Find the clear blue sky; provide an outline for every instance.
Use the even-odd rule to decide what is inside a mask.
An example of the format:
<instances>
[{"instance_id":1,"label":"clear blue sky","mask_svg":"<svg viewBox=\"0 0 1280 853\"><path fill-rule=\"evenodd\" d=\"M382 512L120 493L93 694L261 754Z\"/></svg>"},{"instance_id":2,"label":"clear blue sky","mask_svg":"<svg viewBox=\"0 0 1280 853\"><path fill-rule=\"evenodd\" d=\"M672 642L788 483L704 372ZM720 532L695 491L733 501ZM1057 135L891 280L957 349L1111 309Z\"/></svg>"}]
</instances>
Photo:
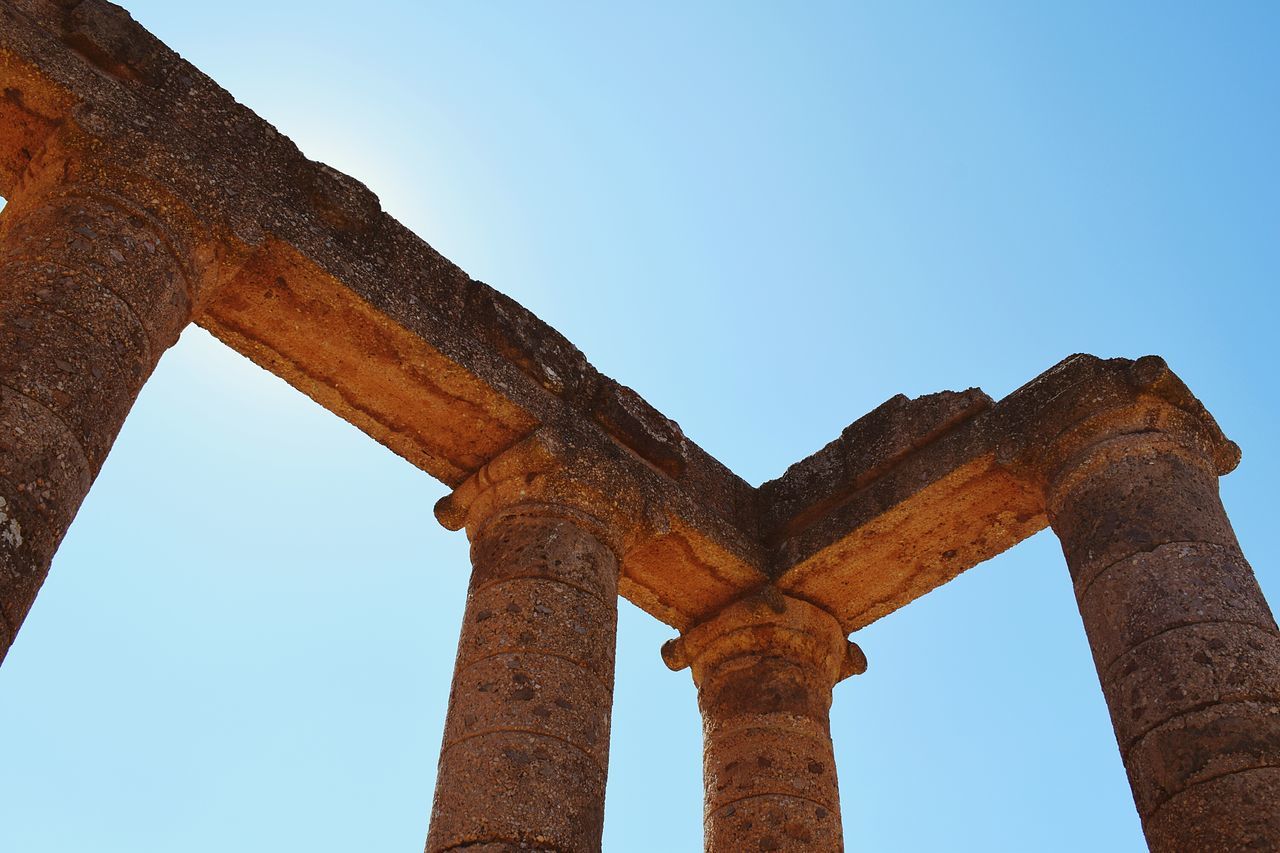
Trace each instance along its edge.
<instances>
[{"instance_id":1,"label":"clear blue sky","mask_svg":"<svg viewBox=\"0 0 1280 853\"><path fill-rule=\"evenodd\" d=\"M1224 500L1266 592L1280 604L1273 492L1280 475L1276 287L1280 279L1280 5L1273 3L701 3L395 3L130 0L136 18L300 144L306 153L367 181L390 211L472 274L517 298L574 340L602 370L639 390L710 451L754 483L773 477L889 396L979 386L1000 397L1070 353L1163 354L1245 450L1242 467L1223 481ZM0 849L17 853L203 853L207 851L419 851L423 843L468 567L464 537L439 529L430 512L444 487L195 329L159 365L93 489L0 676ZM1058 546L1047 532L859 633L871 672L837 687L833 713L848 845L862 851L1139 851L1141 834ZM606 851L700 850L700 728L689 674L667 672L657 650L671 630L622 603Z\"/></svg>"}]
</instances>

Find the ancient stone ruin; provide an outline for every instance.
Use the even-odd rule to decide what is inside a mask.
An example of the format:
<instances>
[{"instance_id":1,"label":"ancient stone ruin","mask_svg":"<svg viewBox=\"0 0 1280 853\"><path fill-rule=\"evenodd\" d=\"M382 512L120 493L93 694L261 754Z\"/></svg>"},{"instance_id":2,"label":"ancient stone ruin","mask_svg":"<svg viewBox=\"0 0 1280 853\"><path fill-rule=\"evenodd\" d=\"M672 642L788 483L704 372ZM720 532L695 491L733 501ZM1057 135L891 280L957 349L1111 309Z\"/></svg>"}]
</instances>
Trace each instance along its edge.
<instances>
[{"instance_id":1,"label":"ancient stone ruin","mask_svg":"<svg viewBox=\"0 0 1280 853\"><path fill-rule=\"evenodd\" d=\"M305 158L290 141L105 0L0 0L0 195L8 199L0 230L0 655L14 640L62 539L144 381L191 321L452 488L435 510L441 523L470 537L473 568L426 849L598 851L601 843L619 594L681 633L661 651L671 668L692 670L705 727L705 848L716 851L842 849L840 810L828 715L834 684L867 666L848 636L1047 526L1059 535L1146 837L1153 851L1280 850L1280 633L1221 507L1216 479L1236 467L1240 452L1162 359L1068 358L998 402L976 389L889 400L779 478L755 489L717 462L630 389L598 373L571 343L507 297L470 277L381 211L377 198L354 179Z\"/></svg>"}]
</instances>

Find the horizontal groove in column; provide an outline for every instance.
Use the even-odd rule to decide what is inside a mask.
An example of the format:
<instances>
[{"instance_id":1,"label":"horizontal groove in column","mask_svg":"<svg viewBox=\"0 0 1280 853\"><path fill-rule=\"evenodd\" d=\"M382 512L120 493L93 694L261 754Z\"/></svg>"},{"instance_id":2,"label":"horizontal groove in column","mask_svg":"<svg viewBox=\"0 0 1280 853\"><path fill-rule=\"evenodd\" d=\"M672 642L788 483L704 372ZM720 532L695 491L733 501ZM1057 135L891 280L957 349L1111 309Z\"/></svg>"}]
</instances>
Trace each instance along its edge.
<instances>
[{"instance_id":1,"label":"horizontal groove in column","mask_svg":"<svg viewBox=\"0 0 1280 853\"><path fill-rule=\"evenodd\" d=\"M1196 627L1221 625L1226 626L1238 626L1260 634L1272 640L1280 639L1275 630L1265 626L1261 626L1254 622L1241 620L1225 620L1216 619L1181 623L1160 631L1134 644L1119 655L1109 664L1101 669L1104 682L1109 683L1113 680L1116 669L1131 655L1140 651L1146 646L1170 634Z\"/></svg>"},{"instance_id":2,"label":"horizontal groove in column","mask_svg":"<svg viewBox=\"0 0 1280 853\"><path fill-rule=\"evenodd\" d=\"M1212 476L1218 476L1210 460L1205 458L1202 452L1180 440L1166 429L1146 428L1121 432L1089 443L1063 460L1058 471L1049 484L1049 491L1054 497L1050 511L1055 514L1061 512L1063 500L1077 489L1087 485L1101 470L1113 465L1142 457L1150 458L1162 455L1173 455L1204 470ZM1126 444L1136 445L1140 452L1115 454L1113 449ZM1063 428L1050 443L1050 446L1077 427L1073 425Z\"/></svg>"},{"instance_id":3,"label":"horizontal groove in column","mask_svg":"<svg viewBox=\"0 0 1280 853\"><path fill-rule=\"evenodd\" d=\"M150 366L142 363L122 364L115 354L91 356L80 353L68 353L66 361L71 370L62 366L56 343L46 338L39 345L42 349L35 358L14 362L14 369L3 371L0 386L43 408L63 425L79 444L85 458L91 460L95 473L105 459L136 395L150 373ZM73 324L59 316L56 332L64 332ZM108 369L99 376L91 373L93 364L106 364ZM56 325L45 320L45 327ZM99 393L105 388L109 390L108 394ZM18 387L18 381L28 387Z\"/></svg>"},{"instance_id":4,"label":"horizontal groove in column","mask_svg":"<svg viewBox=\"0 0 1280 853\"><path fill-rule=\"evenodd\" d=\"M194 298L191 285L195 273L186 269L182 258L191 256L191 251L179 252L168 233L173 229L148 211L145 207L119 194L93 186L81 184L61 185L52 192L46 194L44 198L69 202L82 199L97 202L109 208L116 208L119 212L143 219L146 223L146 228L164 248L175 267L176 273L182 278L185 291L189 302ZM92 211L82 210L85 215L93 215ZM144 178L138 178L144 183L152 183Z\"/></svg>"},{"instance_id":5,"label":"horizontal groove in column","mask_svg":"<svg viewBox=\"0 0 1280 853\"><path fill-rule=\"evenodd\" d=\"M19 389L14 387L6 382L0 381L0 387L26 400L43 411L58 422L66 436L79 452L88 471L93 471L94 467L84 447L83 443L76 435L59 413L51 409L45 404Z\"/></svg>"},{"instance_id":6,"label":"horizontal groove in column","mask_svg":"<svg viewBox=\"0 0 1280 853\"><path fill-rule=\"evenodd\" d=\"M83 332L98 345L109 350L114 356L113 342L102 338L97 331L87 326L71 313L63 313L53 310L51 306L41 302L25 301L21 304L35 308L41 309L44 314L62 319ZM142 362L145 366L151 363L153 342L150 331L138 321L133 311L128 309L128 316L142 333L144 344ZM127 309L128 305L105 286L101 288Z\"/></svg>"},{"instance_id":7,"label":"horizontal groove in column","mask_svg":"<svg viewBox=\"0 0 1280 853\"><path fill-rule=\"evenodd\" d=\"M37 377L51 382L50 377L56 377L57 381L72 383L85 374L60 372L59 360L71 364L75 360L83 360L88 368L88 381L82 386L88 391L99 389L104 378L112 374L107 372L95 375L91 372L105 363L110 365L118 376L140 387L154 367L150 359L151 349L148 341L145 358L135 352L120 352L69 313L55 312L42 307L31 331L39 335L51 331L59 344L73 344L72 347L50 349L44 346L47 339L36 341L11 332L4 335L20 343L19 351L49 357L10 361L7 375L29 376L28 370L41 369ZM94 346L85 348L83 337L88 337ZM85 354L84 349L93 349L91 353Z\"/></svg>"},{"instance_id":8,"label":"horizontal groove in column","mask_svg":"<svg viewBox=\"0 0 1280 853\"><path fill-rule=\"evenodd\" d=\"M521 728L507 727L494 728L473 732L450 741L441 747L441 757L455 748L474 740L495 735L512 734L520 734L542 738L564 744L587 757L596 768L600 770L602 776L607 776L607 766L602 767L597 759L584 747L568 739L543 731Z\"/></svg>"},{"instance_id":9,"label":"horizontal groove in column","mask_svg":"<svg viewBox=\"0 0 1280 853\"><path fill-rule=\"evenodd\" d=\"M1081 587L1076 588L1077 602L1083 602L1091 588L1104 576L1111 572L1114 568L1127 561L1145 555L1154 554L1164 548L1175 546L1188 546L1207 547L1221 550L1232 556L1244 559L1242 551L1238 548L1233 548L1218 543L1199 540L1174 540L1160 543L1149 548L1139 549L1116 559L1097 570L1091 578Z\"/></svg>"},{"instance_id":10,"label":"horizontal groove in column","mask_svg":"<svg viewBox=\"0 0 1280 853\"><path fill-rule=\"evenodd\" d=\"M93 276L87 271L73 269L55 261L49 260L38 263L61 271L70 277L83 277L91 280L93 284L118 302L141 330L147 341L146 361L151 361L153 348L157 344L153 338L153 331L149 329L135 308L107 283L101 279ZM24 259L0 263L0 272L11 266L29 266L34 264ZM56 315L64 317L93 336L92 332L76 321L74 317L67 315ZM27 301L23 303L35 307L43 307L42 303Z\"/></svg>"},{"instance_id":11,"label":"horizontal groove in column","mask_svg":"<svg viewBox=\"0 0 1280 853\"><path fill-rule=\"evenodd\" d=\"M558 578L539 574L521 574L519 575L504 575L501 579L493 580L472 588L471 592L473 596L509 582L524 580L538 580L562 585L588 596L607 607L616 601L616 596L612 601L604 596L597 590L592 590L581 585L565 581Z\"/></svg>"},{"instance_id":12,"label":"horizontal groove in column","mask_svg":"<svg viewBox=\"0 0 1280 853\"><path fill-rule=\"evenodd\" d=\"M564 661L573 665L587 673L596 683L607 691L612 692L612 686L602 680L598 674L592 670L588 664L573 659L553 652L535 649L506 649L482 655L469 660L457 669L459 675L482 663L504 655L511 656L517 656L524 655L550 658Z\"/></svg>"},{"instance_id":13,"label":"horizontal groove in column","mask_svg":"<svg viewBox=\"0 0 1280 853\"><path fill-rule=\"evenodd\" d=\"M503 522L518 519L527 519L534 522L553 520L569 523L585 534L600 541L609 551L613 550L609 545L608 527L600 520L588 514L560 504L530 501L510 506L497 511L481 522L469 540L474 544L486 536L493 535L492 529Z\"/></svg>"},{"instance_id":14,"label":"horizontal groove in column","mask_svg":"<svg viewBox=\"0 0 1280 853\"><path fill-rule=\"evenodd\" d=\"M778 712L726 714L715 721L717 730L737 731L746 728L756 728L765 730L785 728L798 724L800 728L816 727L823 732L828 728L819 717L814 715L779 711Z\"/></svg>"},{"instance_id":15,"label":"horizontal groove in column","mask_svg":"<svg viewBox=\"0 0 1280 853\"><path fill-rule=\"evenodd\" d=\"M1280 763L1267 763L1254 766L1229 770L1206 778L1198 779L1176 792L1155 803L1144 817L1148 820L1153 819L1159 810L1181 797L1193 793L1198 787L1225 779L1230 777L1270 770L1280 770ZM1280 812L1280 803L1274 807Z\"/></svg>"},{"instance_id":16,"label":"horizontal groove in column","mask_svg":"<svg viewBox=\"0 0 1280 853\"><path fill-rule=\"evenodd\" d=\"M440 848L438 853L453 853L453 851L479 851L479 853L499 853L499 851L486 851L485 848L492 847L507 847L519 851L528 851L528 853L573 853L563 848L552 846L534 846L525 841L504 839L466 841L444 848ZM500 853L509 853L504 850Z\"/></svg>"},{"instance_id":17,"label":"horizontal groove in column","mask_svg":"<svg viewBox=\"0 0 1280 853\"><path fill-rule=\"evenodd\" d=\"M1280 768L1266 767L1223 775L1195 786L1171 798L1143 821L1151 850L1163 853L1218 853L1228 850L1275 850L1280 832ZM1222 802L1233 803L1235 808L1219 809Z\"/></svg>"},{"instance_id":18,"label":"horizontal groove in column","mask_svg":"<svg viewBox=\"0 0 1280 853\"><path fill-rule=\"evenodd\" d=\"M1127 764L1134 750L1139 748L1144 740L1164 728L1172 726L1211 709L1253 705L1274 707L1278 716L1280 716L1280 698L1270 695L1257 696L1245 696L1217 699L1184 710L1150 727L1134 738L1127 748L1121 749L1122 759Z\"/></svg>"},{"instance_id":19,"label":"horizontal groove in column","mask_svg":"<svg viewBox=\"0 0 1280 853\"><path fill-rule=\"evenodd\" d=\"M808 797L791 793L784 793L769 791L752 793L722 804L718 806L710 812L709 816L713 816L722 812L726 809L750 800L771 797L793 800L800 802L806 802L834 813L838 811L838 804L833 804L821 802Z\"/></svg>"}]
</instances>

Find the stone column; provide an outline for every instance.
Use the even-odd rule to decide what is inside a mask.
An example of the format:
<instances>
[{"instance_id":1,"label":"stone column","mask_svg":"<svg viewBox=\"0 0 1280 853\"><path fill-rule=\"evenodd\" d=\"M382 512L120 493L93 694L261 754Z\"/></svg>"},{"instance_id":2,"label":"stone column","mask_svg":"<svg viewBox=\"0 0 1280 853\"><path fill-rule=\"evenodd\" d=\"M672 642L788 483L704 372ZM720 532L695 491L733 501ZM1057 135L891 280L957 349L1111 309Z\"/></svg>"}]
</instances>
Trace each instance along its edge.
<instances>
[{"instance_id":1,"label":"stone column","mask_svg":"<svg viewBox=\"0 0 1280 853\"><path fill-rule=\"evenodd\" d=\"M451 530L466 525L473 565L441 753L427 851L467 850L490 851L526 850L597 851L601 848L614 671L620 545L618 508L611 498L585 487L538 436L493 461L437 506L437 516Z\"/></svg>"},{"instance_id":2,"label":"stone column","mask_svg":"<svg viewBox=\"0 0 1280 853\"><path fill-rule=\"evenodd\" d=\"M173 206L155 198L152 191L104 168L89 155L59 153L55 148L36 161L0 217L0 659L7 652L46 575L54 553L105 458L130 407L163 351L174 343L192 314L191 234L175 222Z\"/></svg>"},{"instance_id":3,"label":"stone column","mask_svg":"<svg viewBox=\"0 0 1280 853\"><path fill-rule=\"evenodd\" d=\"M866 671L866 662L859 647L848 642L836 618L815 606L770 589L735 603L663 647L663 658L673 671L690 666L697 689L704 730L705 849L714 853L793 850L834 851L843 849L838 784L828 717L834 685L845 676Z\"/></svg>"},{"instance_id":4,"label":"stone column","mask_svg":"<svg viewBox=\"0 0 1280 853\"><path fill-rule=\"evenodd\" d=\"M1130 375L1134 396L1132 404L1071 428L1058 440L1046 492L1050 523L1060 539L1148 844L1155 851L1280 850L1280 633L1219 500L1217 476L1232 467L1238 453L1158 358L1136 361ZM1181 408L1163 397L1183 400Z\"/></svg>"}]
</instances>

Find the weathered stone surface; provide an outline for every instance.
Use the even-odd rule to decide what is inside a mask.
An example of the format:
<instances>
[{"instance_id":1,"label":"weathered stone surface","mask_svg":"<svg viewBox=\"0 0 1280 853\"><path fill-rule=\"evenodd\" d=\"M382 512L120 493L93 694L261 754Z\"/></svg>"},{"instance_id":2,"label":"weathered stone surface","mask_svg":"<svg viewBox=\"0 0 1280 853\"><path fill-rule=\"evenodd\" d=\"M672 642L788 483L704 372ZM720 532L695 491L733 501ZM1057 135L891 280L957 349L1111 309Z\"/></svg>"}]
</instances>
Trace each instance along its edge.
<instances>
[{"instance_id":1,"label":"weathered stone surface","mask_svg":"<svg viewBox=\"0 0 1280 853\"><path fill-rule=\"evenodd\" d=\"M1139 813L1145 818L1169 798L1193 786L1228 774L1265 767L1280 768L1280 701L1247 702L1218 702L1176 717L1143 735L1126 753L1125 758ZM1213 814L1205 814L1204 820L1229 820L1238 803L1223 800Z\"/></svg>"},{"instance_id":2,"label":"weathered stone surface","mask_svg":"<svg viewBox=\"0 0 1280 853\"><path fill-rule=\"evenodd\" d=\"M890 447L907 448L887 453L874 441L861 456L859 442L842 440L794 467L778 482L761 487L761 493L785 497L788 507L821 507L821 512L803 508L791 520L785 511L761 526L770 539L769 570L779 589L826 606L849 632L877 620L1046 526L1045 478L1062 467L1070 451L1064 437L1069 431L1076 441L1091 431L1113 434L1171 428L1220 475L1238 463L1240 449L1224 438L1213 419L1159 359L1104 359L1076 354L986 409L980 391L911 401L894 399L868 417L867 424L901 423ZM879 427L853 425L851 434L877 435ZM832 455L848 457L837 465L829 460Z\"/></svg>"},{"instance_id":3,"label":"weathered stone surface","mask_svg":"<svg viewBox=\"0 0 1280 853\"><path fill-rule=\"evenodd\" d=\"M473 569L446 724L427 851L442 851L480 843L541 845L559 851L600 850L612 701L619 567L617 554L637 524L622 508L634 505L627 489L594 491L587 484L604 473L599 468L584 477L571 457L554 455L535 437L484 467L438 507L438 514L452 526L465 525L472 542Z\"/></svg>"},{"instance_id":4,"label":"weathered stone surface","mask_svg":"<svg viewBox=\"0 0 1280 853\"><path fill-rule=\"evenodd\" d=\"M2 658L35 598L56 549L107 454L127 412L163 350L175 340L191 314L192 296L199 286L192 273L194 235L189 220L156 206L154 196L128 196L129 181L114 180L96 161L84 159L93 146L71 129L29 161L19 190L0 218L0 369L0 609L6 625Z\"/></svg>"},{"instance_id":5,"label":"weathered stone surface","mask_svg":"<svg viewBox=\"0 0 1280 853\"><path fill-rule=\"evenodd\" d=\"M1118 742L1123 752L1158 726L1208 704L1247 701L1280 701L1280 636L1274 631L1231 623L1202 622L1174 628L1134 647L1100 675L1113 712Z\"/></svg>"},{"instance_id":6,"label":"weathered stone surface","mask_svg":"<svg viewBox=\"0 0 1280 853\"><path fill-rule=\"evenodd\" d=\"M705 849L709 851L835 851L844 850L841 824L838 812L828 810L825 806L790 797L765 794L735 802L709 816L705 839Z\"/></svg>"},{"instance_id":7,"label":"weathered stone surface","mask_svg":"<svg viewBox=\"0 0 1280 853\"><path fill-rule=\"evenodd\" d=\"M573 344L508 297L467 275L383 212L376 196L356 180L306 158L285 138L105 0L0 0L0 194L11 200L0 229L0 649L7 649L138 388L190 318L456 490L437 510L446 526L469 528L476 567L463 631L433 827L433 849L594 849L600 840L617 592L685 633L668 660L693 665L707 726L708 844L712 849L837 849L840 826L826 717L832 683L866 664L841 636L884 616L1042 528L1051 519L1060 536L1151 845L1158 850L1280 847L1275 804L1276 627L1218 501L1215 478L1237 465L1240 452L1164 362L1072 356L996 404L977 389L890 400L778 479L753 491L633 391L599 374Z\"/></svg>"},{"instance_id":8,"label":"weathered stone surface","mask_svg":"<svg viewBox=\"0 0 1280 853\"><path fill-rule=\"evenodd\" d=\"M481 656L509 649L535 649L539 652L571 660L578 666L587 668L605 685L612 684L614 638L607 630L609 615L617 604L602 601L595 595L561 581L535 577L504 580L494 594L484 596L493 605L476 611L474 624L468 631L467 644L459 648L459 663L468 663Z\"/></svg>"},{"instance_id":9,"label":"weathered stone surface","mask_svg":"<svg viewBox=\"0 0 1280 853\"><path fill-rule=\"evenodd\" d=\"M1217 475L1202 463L1191 460L1143 434L1119 437L1099 451L1107 459L1094 463L1107 465L1105 476L1077 479L1070 489L1055 488L1055 499L1061 506L1053 511L1053 528L1074 558L1070 567L1077 589L1083 590L1105 569L1122 559L1172 543L1199 543L1238 548L1233 530L1217 497Z\"/></svg>"},{"instance_id":10,"label":"weathered stone surface","mask_svg":"<svg viewBox=\"0 0 1280 853\"><path fill-rule=\"evenodd\" d=\"M1221 853L1225 851L1263 851L1275 849L1275 839L1280 836L1280 810L1275 805L1280 802L1280 768L1262 768L1229 774L1202 782L1172 797L1156 809L1143 823L1151 849L1155 851L1178 851L1182 853ZM1222 803L1232 803L1230 811L1222 810Z\"/></svg>"},{"instance_id":11,"label":"weathered stone surface","mask_svg":"<svg viewBox=\"0 0 1280 853\"><path fill-rule=\"evenodd\" d=\"M542 735L570 744L592 757L603 772L607 771L609 710L612 698L612 684L603 682L594 673L573 661L543 653L522 651L485 657L460 668L450 699L450 709L445 727L444 744L450 745L495 732L525 731Z\"/></svg>"},{"instance_id":12,"label":"weathered stone surface","mask_svg":"<svg viewBox=\"0 0 1280 853\"><path fill-rule=\"evenodd\" d=\"M43 149L53 128L73 114L96 134L111 159L153 179L220 234L213 260L225 260L225 273L197 307L195 320L233 347L447 484L456 485L534 430L569 423L622 453L651 493L654 508L675 540L637 543L635 564L624 565L623 594L670 624L683 627L764 580L751 488L683 436L678 427L630 390L599 375L572 343L511 299L472 279L382 211L375 196L356 180L304 157L292 143L140 27L122 9L101 1L6 0L0 5L0 118L0 194L9 197L27 163Z\"/></svg>"},{"instance_id":13,"label":"weathered stone surface","mask_svg":"<svg viewBox=\"0 0 1280 853\"><path fill-rule=\"evenodd\" d=\"M716 728L706 736L708 747L704 759L706 779L715 779L713 791L709 791L708 808L714 811L724 809L744 799L759 796L761 791L769 791L775 796L811 801L838 815L839 810L838 791L833 781L835 770L830 732L820 726L820 721L804 713L778 713L753 716L718 716L715 710L708 712L708 725Z\"/></svg>"},{"instance_id":14,"label":"weathered stone surface","mask_svg":"<svg viewBox=\"0 0 1280 853\"><path fill-rule=\"evenodd\" d=\"M1138 364L1141 381L1129 411L1119 407L1101 417L1091 412L1040 446L1045 459L1046 502L1074 580L1082 614L1137 805L1153 851L1182 851L1188 838L1217 839L1221 849L1268 849L1280 846L1280 835L1266 836L1263 801L1272 792L1270 776L1245 772L1280 766L1280 632L1241 553L1217 495L1217 472L1231 454L1215 455L1214 427L1188 405L1175 412L1166 398L1148 404L1138 397L1152 386L1150 362ZM1232 785L1191 793L1226 776L1239 777ZM1184 793L1186 806L1173 805ZM1280 813L1280 800L1269 806Z\"/></svg>"},{"instance_id":15,"label":"weathered stone surface","mask_svg":"<svg viewBox=\"0 0 1280 853\"><path fill-rule=\"evenodd\" d=\"M613 437L648 463L672 477L680 477L686 466L685 438L677 423L662 415L633 390L607 379L602 379L592 404L592 413L596 421Z\"/></svg>"},{"instance_id":16,"label":"weathered stone surface","mask_svg":"<svg viewBox=\"0 0 1280 853\"><path fill-rule=\"evenodd\" d=\"M1187 625L1219 622L1258 626L1264 633L1275 632L1275 622L1248 563L1234 546L1177 541L1112 563L1106 570L1098 574L1078 598L1080 609L1090 629L1090 641L1101 673L1110 672L1120 655L1149 639Z\"/></svg>"},{"instance_id":17,"label":"weathered stone surface","mask_svg":"<svg viewBox=\"0 0 1280 853\"><path fill-rule=\"evenodd\" d=\"M591 757L572 745L544 735L513 730L497 732L445 746L426 850L434 853L488 842L548 849L563 853L601 850L605 775Z\"/></svg>"},{"instance_id":18,"label":"weathered stone surface","mask_svg":"<svg viewBox=\"0 0 1280 853\"><path fill-rule=\"evenodd\" d=\"M865 658L845 638L835 618L818 608L770 589L740 601L663 647L663 657L671 668L690 667L697 687L704 732L705 838L707 851L772 850L843 850L838 787L829 723L832 687L842 677L865 670Z\"/></svg>"},{"instance_id":19,"label":"weathered stone surface","mask_svg":"<svg viewBox=\"0 0 1280 853\"><path fill-rule=\"evenodd\" d=\"M963 392L945 391L912 399L899 394L845 428L841 435L816 453L790 466L782 477L762 484L757 491L762 536L767 541L778 542L820 521L843 501L914 452L936 441L952 429L990 408L992 400L978 388Z\"/></svg>"}]
</instances>

